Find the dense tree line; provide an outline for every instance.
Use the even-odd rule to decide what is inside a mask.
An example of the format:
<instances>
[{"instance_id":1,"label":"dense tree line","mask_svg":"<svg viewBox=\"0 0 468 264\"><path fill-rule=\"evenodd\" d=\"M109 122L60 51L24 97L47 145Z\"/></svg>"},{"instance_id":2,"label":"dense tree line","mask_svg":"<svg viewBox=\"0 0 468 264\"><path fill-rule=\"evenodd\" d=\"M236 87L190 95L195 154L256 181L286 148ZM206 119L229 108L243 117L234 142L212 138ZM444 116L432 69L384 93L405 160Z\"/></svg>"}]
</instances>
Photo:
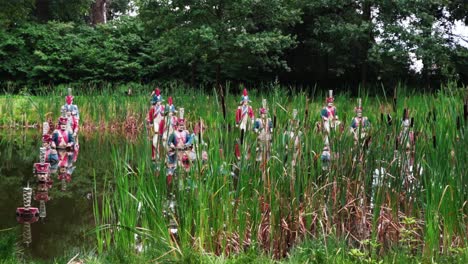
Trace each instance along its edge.
<instances>
[{"instance_id":1,"label":"dense tree line","mask_svg":"<svg viewBox=\"0 0 468 264\"><path fill-rule=\"evenodd\" d=\"M29 85L66 83L139 82L145 83L166 80L182 80L193 85L235 81L256 83L278 79L284 83L313 85L317 83L324 86L384 84L391 87L396 81L414 82L425 87L450 80L468 83L468 49L459 44L468 41L453 34L451 30L456 20L468 24L468 2L463 0L425 0L405 1L369 0L185 0L78 0L74 1L56 0L0 0L0 80L3 84ZM411 69L411 57L421 59L423 66L419 73Z\"/></svg>"}]
</instances>

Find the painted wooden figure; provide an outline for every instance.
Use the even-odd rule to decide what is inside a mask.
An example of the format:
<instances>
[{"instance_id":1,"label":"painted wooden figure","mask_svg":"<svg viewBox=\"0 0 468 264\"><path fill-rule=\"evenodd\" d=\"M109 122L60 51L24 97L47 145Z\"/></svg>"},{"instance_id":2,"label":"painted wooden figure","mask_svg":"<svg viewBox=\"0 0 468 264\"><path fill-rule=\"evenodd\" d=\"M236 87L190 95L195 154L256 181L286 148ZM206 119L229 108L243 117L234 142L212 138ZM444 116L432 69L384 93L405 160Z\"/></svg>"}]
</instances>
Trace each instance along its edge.
<instances>
[{"instance_id":1,"label":"painted wooden figure","mask_svg":"<svg viewBox=\"0 0 468 264\"><path fill-rule=\"evenodd\" d=\"M330 128L337 129L335 128L339 126L340 122L338 119L337 110L334 104L333 90L329 90L329 95L326 99L326 106L321 110L322 128L325 133L328 134L330 133Z\"/></svg>"},{"instance_id":2,"label":"painted wooden figure","mask_svg":"<svg viewBox=\"0 0 468 264\"><path fill-rule=\"evenodd\" d=\"M173 101L172 97L168 97L168 104L165 108L166 112L165 124L166 123L164 132L163 137L162 136L164 142L167 142L167 138L175 131L177 130L177 123L178 119L176 115L177 112L175 106L173 105Z\"/></svg>"},{"instance_id":3,"label":"painted wooden figure","mask_svg":"<svg viewBox=\"0 0 468 264\"><path fill-rule=\"evenodd\" d=\"M178 165L184 166L185 170L190 170L190 163L192 148L192 143L193 139L192 136L186 128L185 125L184 113L184 109L180 107L179 114L179 118L177 124L177 130L172 133L169 137L167 144L168 148L167 157L167 182L168 186L171 184L173 176Z\"/></svg>"},{"instance_id":4,"label":"painted wooden figure","mask_svg":"<svg viewBox=\"0 0 468 264\"><path fill-rule=\"evenodd\" d=\"M362 139L366 137L366 133L368 129L369 127L370 129L370 123L367 117L363 117L362 114L362 103L361 98L358 98L358 106L355 108L356 116L352 119L350 128L350 132L353 134L355 142L357 142L360 136L361 140Z\"/></svg>"},{"instance_id":5,"label":"painted wooden figure","mask_svg":"<svg viewBox=\"0 0 468 264\"><path fill-rule=\"evenodd\" d=\"M302 133L299 129L299 121L297 118L298 111L297 109L293 109L292 117L293 118L289 120L289 123L288 130L285 131L283 135L283 144L285 147L287 153L290 152L291 147L293 153L291 163L294 167L296 163L299 155L300 155L301 145L301 141Z\"/></svg>"},{"instance_id":6,"label":"painted wooden figure","mask_svg":"<svg viewBox=\"0 0 468 264\"><path fill-rule=\"evenodd\" d=\"M71 88L68 88L68 94L65 99L66 99L66 104L61 107L66 110L65 111L65 112L69 112L78 120L80 119L79 110L77 106L78 105L73 104L74 97L73 97Z\"/></svg>"},{"instance_id":7,"label":"painted wooden figure","mask_svg":"<svg viewBox=\"0 0 468 264\"><path fill-rule=\"evenodd\" d=\"M247 89L243 89L243 95L240 102L240 106L238 106L236 113L236 127L239 127L241 131L242 130L247 131L249 124L253 123L254 119L254 113L252 107L248 104L251 102L248 97Z\"/></svg>"},{"instance_id":8,"label":"painted wooden figure","mask_svg":"<svg viewBox=\"0 0 468 264\"><path fill-rule=\"evenodd\" d=\"M165 126L165 120L164 116L165 112L165 106L162 104L163 100L160 94L159 89L157 89L157 96L154 97L152 101L152 105L148 113L147 118L147 122L151 127L152 132L153 136L152 141L152 160L159 159L159 141L162 136L164 132Z\"/></svg>"},{"instance_id":9,"label":"painted wooden figure","mask_svg":"<svg viewBox=\"0 0 468 264\"><path fill-rule=\"evenodd\" d=\"M75 143L73 135L70 131L67 130L68 119L65 117L60 117L59 120L59 129L55 129L55 130L52 135L52 148L62 149L69 148L73 148Z\"/></svg>"},{"instance_id":10,"label":"painted wooden figure","mask_svg":"<svg viewBox=\"0 0 468 264\"><path fill-rule=\"evenodd\" d=\"M256 154L257 152L256 161L262 161L264 154L267 161L270 157L271 141L272 140L273 124L270 118L266 117L268 113L266 99L263 99L262 103L263 107L259 111L260 117L255 120L254 125L254 131L258 134L257 141L257 145Z\"/></svg>"}]
</instances>

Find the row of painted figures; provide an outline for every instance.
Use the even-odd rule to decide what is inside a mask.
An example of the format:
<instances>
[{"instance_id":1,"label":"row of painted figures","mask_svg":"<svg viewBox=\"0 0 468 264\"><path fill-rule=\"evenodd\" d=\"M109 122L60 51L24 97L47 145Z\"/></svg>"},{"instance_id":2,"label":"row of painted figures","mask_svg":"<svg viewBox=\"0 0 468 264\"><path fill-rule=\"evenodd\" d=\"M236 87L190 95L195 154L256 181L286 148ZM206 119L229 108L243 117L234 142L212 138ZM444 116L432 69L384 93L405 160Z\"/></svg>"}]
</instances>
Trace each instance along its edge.
<instances>
[{"instance_id":1,"label":"row of painted figures","mask_svg":"<svg viewBox=\"0 0 468 264\"><path fill-rule=\"evenodd\" d=\"M203 141L203 134L204 126L201 120L196 125L193 134L186 130L183 107L176 111L172 98L168 97L168 104L164 105L160 89L156 88L152 94L151 107L147 116L147 124L151 127L152 135L152 160L160 160L160 148L165 148L167 152L166 162L168 182L170 182L177 166L180 165L189 171L190 163L197 158L194 141L198 140ZM262 106L259 110L259 117L256 118L246 89L245 88L235 115L236 126L241 130L241 138L236 145L235 155L240 161L241 157L240 147L243 143L244 132L253 130L257 135L256 161L263 162L269 160L273 129L273 123L268 114L267 101L263 99ZM320 111L321 120L316 127L323 133L324 144L321 156L322 164L324 170L328 169L332 157L329 136L331 131L341 127L334 101L333 92L331 89L326 99L326 104ZM283 134L283 145L293 153L291 162L294 167L300 154L302 133L299 129L298 111L294 108L288 128ZM353 118L349 129L353 136L356 143L368 141L367 132L371 125L367 117L363 116L361 99L358 99L358 103L354 110L356 114ZM410 120L406 114L402 124L403 128L399 137L399 142L409 150L413 144L413 134L410 130ZM202 151L202 159L205 163L208 157L206 151Z\"/></svg>"},{"instance_id":2,"label":"row of painted figures","mask_svg":"<svg viewBox=\"0 0 468 264\"><path fill-rule=\"evenodd\" d=\"M34 190L28 186L23 189L23 206L16 209L16 218L19 223L23 224L23 242L28 245L32 242L31 229L31 224L36 222L40 219L44 220L47 216L46 209L46 203L51 199L49 192L53 185L52 176L56 174L61 183L61 190L65 191L75 169L74 165L77 160L79 150L78 137L79 111L77 106L73 104L73 98L70 87L66 98L66 102L61 108L61 114L56 127L52 131L49 122L44 122L42 132L42 147L40 147L39 162L33 165L34 180L36 184L36 188ZM39 208L31 206L32 198L39 203Z\"/></svg>"}]
</instances>

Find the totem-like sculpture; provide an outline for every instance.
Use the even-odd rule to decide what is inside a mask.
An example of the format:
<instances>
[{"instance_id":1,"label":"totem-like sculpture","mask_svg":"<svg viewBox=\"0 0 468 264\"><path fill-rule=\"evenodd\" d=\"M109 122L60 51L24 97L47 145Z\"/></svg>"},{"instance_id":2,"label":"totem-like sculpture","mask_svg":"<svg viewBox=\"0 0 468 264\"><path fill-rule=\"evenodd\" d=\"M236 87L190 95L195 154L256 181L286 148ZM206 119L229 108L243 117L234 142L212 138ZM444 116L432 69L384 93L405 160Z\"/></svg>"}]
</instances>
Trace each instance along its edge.
<instances>
[{"instance_id":1,"label":"totem-like sculpture","mask_svg":"<svg viewBox=\"0 0 468 264\"><path fill-rule=\"evenodd\" d=\"M172 181L172 178L178 165L180 165L184 167L187 172L190 168L190 160L193 156L192 152L192 145L193 137L185 127L184 110L183 108L180 108L178 121L177 126L178 126L177 130L172 133L169 137L167 144L168 148L167 159L167 185L170 186Z\"/></svg>"},{"instance_id":2,"label":"totem-like sculpture","mask_svg":"<svg viewBox=\"0 0 468 264\"><path fill-rule=\"evenodd\" d=\"M160 159L159 158L160 151L159 146L159 141L163 134L165 125L165 120L164 116L165 112L165 106L161 104L163 100L161 95L159 89L155 89L155 95L152 100L152 105L149 112L147 116L147 123L151 126L153 135L152 142L152 160Z\"/></svg>"},{"instance_id":3,"label":"totem-like sculpture","mask_svg":"<svg viewBox=\"0 0 468 264\"><path fill-rule=\"evenodd\" d=\"M362 139L366 137L368 128L370 127L370 123L367 117L363 117L362 114L362 105L361 98L359 98L358 101L358 107L355 108L356 115L352 120L350 128L350 132L352 133L354 137L355 143L357 143L359 139Z\"/></svg>"},{"instance_id":4,"label":"totem-like sculpture","mask_svg":"<svg viewBox=\"0 0 468 264\"><path fill-rule=\"evenodd\" d=\"M243 95L240 102L240 106L238 106L236 113L236 126L240 128L240 130L242 130L247 131L247 127L253 122L254 118L254 113L252 107L248 104L251 102L248 97L247 89L243 89Z\"/></svg>"},{"instance_id":5,"label":"totem-like sculpture","mask_svg":"<svg viewBox=\"0 0 468 264\"><path fill-rule=\"evenodd\" d=\"M271 143L272 140L273 124L271 120L267 115L268 114L267 105L266 99L262 99L262 107L259 111L260 117L255 120L254 125L254 130L258 135L257 139L256 160L259 161L268 161L270 157Z\"/></svg>"},{"instance_id":6,"label":"totem-like sculpture","mask_svg":"<svg viewBox=\"0 0 468 264\"><path fill-rule=\"evenodd\" d=\"M32 242L31 225L39 220L39 209L35 207L31 207L32 190L29 186L23 188L23 207L18 207L16 210L16 219L18 223L23 224L23 243L28 245Z\"/></svg>"},{"instance_id":7,"label":"totem-like sculpture","mask_svg":"<svg viewBox=\"0 0 468 264\"><path fill-rule=\"evenodd\" d=\"M65 117L60 117L59 120L59 128L54 131L52 135L52 142L51 146L52 148L61 149L65 149L67 148L72 149L74 146L75 141L74 140L73 134L69 131L68 132L67 127L68 119Z\"/></svg>"},{"instance_id":8,"label":"totem-like sculpture","mask_svg":"<svg viewBox=\"0 0 468 264\"><path fill-rule=\"evenodd\" d=\"M339 126L340 122L338 119L336 107L335 108L334 103L333 90L329 90L329 95L326 99L326 106L321 110L322 126L323 131L328 135L330 132L330 128L335 129Z\"/></svg>"}]
</instances>

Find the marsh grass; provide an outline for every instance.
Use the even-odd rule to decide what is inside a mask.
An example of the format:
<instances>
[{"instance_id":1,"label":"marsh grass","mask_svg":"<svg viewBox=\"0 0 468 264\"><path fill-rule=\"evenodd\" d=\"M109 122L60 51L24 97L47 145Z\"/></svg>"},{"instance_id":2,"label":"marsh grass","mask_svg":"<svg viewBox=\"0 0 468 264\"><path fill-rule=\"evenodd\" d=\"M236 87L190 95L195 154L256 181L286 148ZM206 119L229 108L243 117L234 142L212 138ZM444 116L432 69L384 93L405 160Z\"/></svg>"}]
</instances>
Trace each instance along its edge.
<instances>
[{"instance_id":1,"label":"marsh grass","mask_svg":"<svg viewBox=\"0 0 468 264\"><path fill-rule=\"evenodd\" d=\"M102 131L112 132L111 123L121 127L115 131L126 132L123 123L131 114L139 128L132 133L138 135L129 143L125 143L125 151L114 150L111 155L113 160L112 177L95 181L104 181L103 189L95 188L95 209L97 249L99 253L117 251L127 256L145 256L157 262L182 261L195 255L233 257L254 251L277 259L289 256L295 246L307 245L308 241L319 241L320 246L311 258L330 260L337 256L363 261L359 252L364 252L366 257L399 260L443 258L466 256L467 174L468 151L466 121L461 117L457 128L457 116L463 116L463 95L458 88L450 86L433 95L411 93L400 87L395 101L389 96L372 96L362 91L364 115L369 117L372 126L368 134L373 138L366 149L355 147L352 137L348 132L356 99L340 93L335 101L340 119L344 124L344 132L331 132L330 139L333 158L329 171L322 171L320 157L323 146L323 137L316 129L315 123L319 120L319 111L323 106L324 94L295 91L294 95L272 83L270 92L264 95L267 100L271 117L277 119L273 134L271 158L264 167L254 161L256 142L253 133L246 133L245 142L241 147L242 159L238 162L234 156L234 146L241 133L234 127L234 114L241 90L226 86L227 119L223 117L222 103L215 89L211 94L174 85L163 91L164 100L173 95L175 107L185 107L190 129L202 118L207 127L203 137L206 146L197 146L199 156L202 148L208 152L209 162L205 165L199 160L193 164L190 172L178 171L173 190L167 191L164 161L155 164L150 161L150 144L144 124L149 98L143 90L130 98L106 91L101 94L83 92L74 102L79 105L83 124L102 125ZM50 96L33 98L41 112L27 112L22 98L7 96L1 99L15 102L2 107L2 124L17 120L18 113L26 112L26 120L33 120L48 109L58 109L61 98L56 91ZM403 147L395 148L397 137L401 130L401 118L406 107L415 121L412 128L416 135L413 168L414 181L407 183L403 165L410 161ZM288 152L281 141L293 108L299 109L300 129L303 133L301 154L295 167L291 166L291 146ZM262 95L251 89L249 95L255 110L260 107ZM168 212L168 200L170 193L174 194L177 206L174 212ZM359 250L353 257L338 249L337 243L347 248ZM178 236L170 236L169 227L171 222L177 224ZM384 171L378 185L373 184L375 171ZM364 241L373 241L375 245L370 253ZM391 114L393 121L389 126L386 114ZM404 257L393 253L399 251L408 253ZM236 166L237 177L230 175ZM142 245L142 254L135 248Z\"/></svg>"}]
</instances>

